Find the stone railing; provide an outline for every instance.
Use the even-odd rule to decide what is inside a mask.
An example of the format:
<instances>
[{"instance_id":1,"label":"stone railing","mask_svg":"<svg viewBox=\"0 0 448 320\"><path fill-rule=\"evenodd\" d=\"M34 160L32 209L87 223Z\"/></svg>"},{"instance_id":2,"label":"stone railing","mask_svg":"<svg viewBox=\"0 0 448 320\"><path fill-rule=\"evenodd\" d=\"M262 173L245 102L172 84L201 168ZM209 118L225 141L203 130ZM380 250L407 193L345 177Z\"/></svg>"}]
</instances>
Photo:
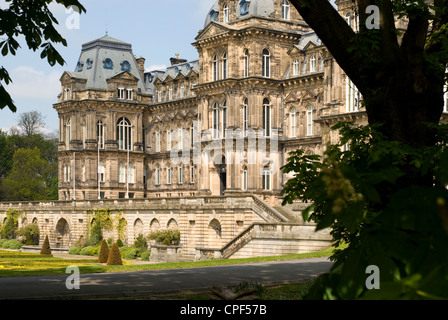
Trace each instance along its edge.
<instances>
[{"instance_id":1,"label":"stone railing","mask_svg":"<svg viewBox=\"0 0 448 320\"><path fill-rule=\"evenodd\" d=\"M254 211L262 217L267 221L272 222L287 222L288 220L287 218L278 211L269 205L257 196L256 195L252 195L254 205L253 207Z\"/></svg>"},{"instance_id":2,"label":"stone railing","mask_svg":"<svg viewBox=\"0 0 448 320\"><path fill-rule=\"evenodd\" d=\"M328 230L322 230L318 232L315 232L315 226L309 226L301 224L287 223L253 223L249 227L220 249L216 248L196 248L196 260L221 259L228 259L242 248L255 239L261 239L265 240L274 239L279 239L291 241L307 241L311 240L325 243L329 246L332 242L332 238Z\"/></svg>"}]
</instances>

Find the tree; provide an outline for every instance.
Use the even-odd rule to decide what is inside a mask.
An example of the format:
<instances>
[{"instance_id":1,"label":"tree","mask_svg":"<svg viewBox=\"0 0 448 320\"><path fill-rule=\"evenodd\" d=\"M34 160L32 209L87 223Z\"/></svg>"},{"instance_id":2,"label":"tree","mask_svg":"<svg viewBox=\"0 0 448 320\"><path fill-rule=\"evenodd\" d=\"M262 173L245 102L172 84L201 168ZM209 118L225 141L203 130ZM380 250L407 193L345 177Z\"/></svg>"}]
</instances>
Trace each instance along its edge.
<instances>
[{"instance_id":1,"label":"tree","mask_svg":"<svg viewBox=\"0 0 448 320\"><path fill-rule=\"evenodd\" d=\"M31 136L40 133L41 129L45 124L43 120L43 117L41 113L37 111L30 111L32 112L28 112L20 114L18 121L18 125L22 131L26 136Z\"/></svg>"},{"instance_id":2,"label":"tree","mask_svg":"<svg viewBox=\"0 0 448 320\"><path fill-rule=\"evenodd\" d=\"M359 15L359 32L355 32L339 14L328 0L291 0L308 25L312 28L323 42L337 62L363 95L365 107L370 125L381 125L378 129L388 140L398 141L411 146L420 147L434 146L436 142L436 130L427 124L437 125L441 117L443 106L443 88L446 80L445 69L448 62L448 0L420 1L382 0L358 0L354 5ZM433 175L430 171L424 176L417 175L412 166L404 164L406 173L397 184L397 189L415 183L422 185L431 186L433 182ZM369 16L367 9L370 5L376 6L380 14L379 29L368 29L366 21ZM395 24L395 18L408 18L406 30L399 30ZM435 6L430 6L429 2L433 2Z\"/></svg>"},{"instance_id":3,"label":"tree","mask_svg":"<svg viewBox=\"0 0 448 320\"><path fill-rule=\"evenodd\" d=\"M101 245L98 257L98 262L101 263L107 263L108 257L109 257L109 253L110 251L107 243L106 240L103 239Z\"/></svg>"},{"instance_id":4,"label":"tree","mask_svg":"<svg viewBox=\"0 0 448 320\"><path fill-rule=\"evenodd\" d=\"M0 49L3 56L10 54L15 55L20 46L17 38L24 36L27 45L29 49L34 51L41 50L40 58L47 60L52 67L57 63L63 65L65 61L54 47L53 44L61 44L67 47L67 42L58 32L55 27L58 23L57 19L54 17L49 8L50 2L55 2L68 8L74 6L78 8L80 13L87 12L78 0L35 0L30 3L29 1L13 0L6 0L10 7L0 10L0 37L2 40L0 43ZM4 87L3 82L7 85L12 81L5 67L0 67L0 109L7 107L15 113L17 109L11 97Z\"/></svg>"},{"instance_id":5,"label":"tree","mask_svg":"<svg viewBox=\"0 0 448 320\"><path fill-rule=\"evenodd\" d=\"M107 265L122 265L122 260L120 252L118 247L116 243L114 243L111 248L107 262Z\"/></svg>"},{"instance_id":6,"label":"tree","mask_svg":"<svg viewBox=\"0 0 448 320\"><path fill-rule=\"evenodd\" d=\"M32 201L47 200L48 198L47 191L48 193L47 187L51 182L53 177L52 168L45 160L40 157L40 152L37 148L31 149L24 149L20 148L14 153L13 160L13 166L11 171L3 181L3 191L7 199L11 201Z\"/></svg>"},{"instance_id":7,"label":"tree","mask_svg":"<svg viewBox=\"0 0 448 320\"><path fill-rule=\"evenodd\" d=\"M46 235L43 245L42 245L40 254L45 255L51 255L51 250L48 235Z\"/></svg>"},{"instance_id":8,"label":"tree","mask_svg":"<svg viewBox=\"0 0 448 320\"><path fill-rule=\"evenodd\" d=\"M359 32L354 32L327 0L291 0L303 18L315 31L338 63L362 93L369 122L368 126L356 126L350 123L340 124L331 129L339 131L342 137L339 146L328 146L323 157L303 154L301 150L291 153L286 165L281 169L286 173L295 172L294 178L288 181L283 191L285 195L284 203L290 203L296 199L313 203L303 214L305 219L317 222L317 229L331 228L331 233L337 245L347 243L348 247L337 250L331 258L335 262L333 268L316 282L308 297L316 299L345 299L368 298L391 299L431 299L448 297L448 207L448 192L445 187L448 183L448 126L439 125L443 104L443 86L446 80L445 68L448 61L448 0L436 0L431 8L426 1L391 1L361 0L353 3L359 13ZM366 10L369 5L376 5L380 12L380 28L371 30L366 27ZM370 266L377 266L381 272L381 290L369 290L366 273ZM408 18L407 28L402 31L396 28L394 18ZM351 145L348 151L340 151L347 142Z\"/></svg>"}]
</instances>

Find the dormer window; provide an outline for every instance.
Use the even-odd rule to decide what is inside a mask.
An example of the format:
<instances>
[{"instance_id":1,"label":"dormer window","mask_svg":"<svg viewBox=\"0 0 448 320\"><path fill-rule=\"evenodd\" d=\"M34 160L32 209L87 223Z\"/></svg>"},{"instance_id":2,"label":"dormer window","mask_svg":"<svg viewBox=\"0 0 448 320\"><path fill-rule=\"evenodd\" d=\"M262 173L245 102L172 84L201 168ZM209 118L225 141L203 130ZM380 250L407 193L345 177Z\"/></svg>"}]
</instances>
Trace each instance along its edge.
<instances>
[{"instance_id":1,"label":"dormer window","mask_svg":"<svg viewBox=\"0 0 448 320\"><path fill-rule=\"evenodd\" d=\"M126 91L126 100L133 100L133 90L131 88L127 88Z\"/></svg>"},{"instance_id":2,"label":"dormer window","mask_svg":"<svg viewBox=\"0 0 448 320\"><path fill-rule=\"evenodd\" d=\"M245 15L249 13L250 0L241 0L240 3L240 15Z\"/></svg>"},{"instance_id":3,"label":"dormer window","mask_svg":"<svg viewBox=\"0 0 448 320\"><path fill-rule=\"evenodd\" d=\"M282 19L289 20L290 18L290 5L289 1L285 0L283 0L282 5Z\"/></svg>"},{"instance_id":4,"label":"dormer window","mask_svg":"<svg viewBox=\"0 0 448 320\"><path fill-rule=\"evenodd\" d=\"M130 63L127 61L123 61L121 64L121 70L124 71L130 71L131 69Z\"/></svg>"},{"instance_id":5,"label":"dormer window","mask_svg":"<svg viewBox=\"0 0 448 320\"><path fill-rule=\"evenodd\" d=\"M210 19L212 22L216 22L218 19L219 15L219 11L213 10L211 10L209 16L210 14Z\"/></svg>"},{"instance_id":6,"label":"dormer window","mask_svg":"<svg viewBox=\"0 0 448 320\"><path fill-rule=\"evenodd\" d=\"M86 61L86 67L87 69L91 69L92 68L93 60L92 61L89 57Z\"/></svg>"},{"instance_id":7,"label":"dormer window","mask_svg":"<svg viewBox=\"0 0 448 320\"><path fill-rule=\"evenodd\" d=\"M110 58L106 58L103 62L103 65L104 69L108 69L112 70L113 68L113 63L111 59Z\"/></svg>"},{"instance_id":8,"label":"dormer window","mask_svg":"<svg viewBox=\"0 0 448 320\"><path fill-rule=\"evenodd\" d=\"M225 23L228 23L229 21L229 12L230 14L229 6L227 3L224 7L224 15L223 20L224 18L223 22Z\"/></svg>"},{"instance_id":9,"label":"dormer window","mask_svg":"<svg viewBox=\"0 0 448 320\"><path fill-rule=\"evenodd\" d=\"M125 89L123 87L119 87L117 93L118 99L124 99L125 97Z\"/></svg>"},{"instance_id":10,"label":"dormer window","mask_svg":"<svg viewBox=\"0 0 448 320\"><path fill-rule=\"evenodd\" d=\"M83 70L83 63L79 62L77 64L77 72L82 72Z\"/></svg>"}]
</instances>

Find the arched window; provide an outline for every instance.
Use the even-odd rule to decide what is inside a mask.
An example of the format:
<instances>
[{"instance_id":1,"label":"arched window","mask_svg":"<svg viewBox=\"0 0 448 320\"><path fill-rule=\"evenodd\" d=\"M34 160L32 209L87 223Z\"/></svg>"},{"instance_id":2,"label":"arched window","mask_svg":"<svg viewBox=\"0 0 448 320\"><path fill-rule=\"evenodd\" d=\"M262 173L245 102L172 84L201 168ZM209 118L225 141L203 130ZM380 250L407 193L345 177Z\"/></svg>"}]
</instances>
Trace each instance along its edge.
<instances>
[{"instance_id":1,"label":"arched window","mask_svg":"<svg viewBox=\"0 0 448 320\"><path fill-rule=\"evenodd\" d=\"M160 129L157 129L156 132L156 145L155 150L156 152L160 152L161 150L161 142Z\"/></svg>"},{"instance_id":2,"label":"arched window","mask_svg":"<svg viewBox=\"0 0 448 320\"><path fill-rule=\"evenodd\" d=\"M184 98L185 96L185 85L183 84L181 85L180 94L180 98Z\"/></svg>"},{"instance_id":3,"label":"arched window","mask_svg":"<svg viewBox=\"0 0 448 320\"><path fill-rule=\"evenodd\" d=\"M347 77L346 80L346 112L351 112L358 111L360 106L361 95L358 89L352 81Z\"/></svg>"},{"instance_id":4,"label":"arched window","mask_svg":"<svg viewBox=\"0 0 448 320\"><path fill-rule=\"evenodd\" d=\"M290 136L292 137L296 137L297 135L297 116L296 109L294 108L292 108L290 114L290 122L291 120L290 127L290 131L291 129Z\"/></svg>"},{"instance_id":5,"label":"arched window","mask_svg":"<svg viewBox=\"0 0 448 320\"><path fill-rule=\"evenodd\" d=\"M97 122L97 136L98 148L103 149L104 149L104 125L102 121L101 120Z\"/></svg>"},{"instance_id":6,"label":"arched window","mask_svg":"<svg viewBox=\"0 0 448 320\"><path fill-rule=\"evenodd\" d=\"M160 185L161 183L161 173L159 165L158 167L157 165L156 172L155 179L156 177L155 185Z\"/></svg>"},{"instance_id":7,"label":"arched window","mask_svg":"<svg viewBox=\"0 0 448 320\"><path fill-rule=\"evenodd\" d=\"M66 148L67 150L70 149L71 133L71 119L69 118L66 123Z\"/></svg>"},{"instance_id":8,"label":"arched window","mask_svg":"<svg viewBox=\"0 0 448 320\"><path fill-rule=\"evenodd\" d=\"M171 151L172 146L172 142L171 129L168 129L167 132L167 151Z\"/></svg>"},{"instance_id":9,"label":"arched window","mask_svg":"<svg viewBox=\"0 0 448 320\"><path fill-rule=\"evenodd\" d=\"M323 71L324 69L324 59L322 55L320 55L319 58L319 71Z\"/></svg>"},{"instance_id":10,"label":"arched window","mask_svg":"<svg viewBox=\"0 0 448 320\"><path fill-rule=\"evenodd\" d=\"M229 21L229 12L230 14L229 6L227 3L224 7L223 11L224 13L223 20L224 18L223 22L225 23L228 23Z\"/></svg>"},{"instance_id":11,"label":"arched window","mask_svg":"<svg viewBox=\"0 0 448 320\"><path fill-rule=\"evenodd\" d=\"M299 63L298 59L295 59L293 63L293 76L298 76L299 74Z\"/></svg>"},{"instance_id":12,"label":"arched window","mask_svg":"<svg viewBox=\"0 0 448 320\"><path fill-rule=\"evenodd\" d=\"M224 137L226 136L225 132L227 128L227 102L226 100L223 104L222 111L222 136Z\"/></svg>"},{"instance_id":13,"label":"arched window","mask_svg":"<svg viewBox=\"0 0 448 320\"><path fill-rule=\"evenodd\" d=\"M312 55L310 59L310 72L315 72L316 70L316 59L315 55Z\"/></svg>"},{"instance_id":14,"label":"arched window","mask_svg":"<svg viewBox=\"0 0 448 320\"><path fill-rule=\"evenodd\" d=\"M169 100L172 100L173 98L173 88L174 87L170 86L169 91Z\"/></svg>"},{"instance_id":15,"label":"arched window","mask_svg":"<svg viewBox=\"0 0 448 320\"><path fill-rule=\"evenodd\" d=\"M271 171L269 167L267 166L266 165L263 169L262 180L262 186L263 190L271 190Z\"/></svg>"},{"instance_id":16,"label":"arched window","mask_svg":"<svg viewBox=\"0 0 448 320\"><path fill-rule=\"evenodd\" d=\"M167 169L167 184L171 184L172 182L172 170L170 164Z\"/></svg>"},{"instance_id":17,"label":"arched window","mask_svg":"<svg viewBox=\"0 0 448 320\"><path fill-rule=\"evenodd\" d=\"M345 19L348 25L351 26L351 13L349 12L347 12L345 16Z\"/></svg>"},{"instance_id":18,"label":"arched window","mask_svg":"<svg viewBox=\"0 0 448 320\"><path fill-rule=\"evenodd\" d=\"M218 81L219 79L219 62L218 57L216 54L213 58L212 63L212 77L213 81Z\"/></svg>"},{"instance_id":19,"label":"arched window","mask_svg":"<svg viewBox=\"0 0 448 320\"><path fill-rule=\"evenodd\" d=\"M64 93L64 99L67 100L71 99L71 89L69 88L65 88Z\"/></svg>"},{"instance_id":20,"label":"arched window","mask_svg":"<svg viewBox=\"0 0 448 320\"><path fill-rule=\"evenodd\" d=\"M248 77L249 75L249 50L247 49L245 50L244 51L244 77Z\"/></svg>"},{"instance_id":21,"label":"arched window","mask_svg":"<svg viewBox=\"0 0 448 320\"><path fill-rule=\"evenodd\" d=\"M271 132L271 109L270 100L266 98L263 101L263 134L265 137L269 137Z\"/></svg>"},{"instance_id":22,"label":"arched window","mask_svg":"<svg viewBox=\"0 0 448 320\"><path fill-rule=\"evenodd\" d=\"M103 67L104 69L108 69L112 70L113 68L113 63L111 59L110 58L106 58L103 62Z\"/></svg>"},{"instance_id":23,"label":"arched window","mask_svg":"<svg viewBox=\"0 0 448 320\"><path fill-rule=\"evenodd\" d=\"M290 20L290 5L289 1L285 0L283 0L282 5L282 19Z\"/></svg>"},{"instance_id":24,"label":"arched window","mask_svg":"<svg viewBox=\"0 0 448 320\"><path fill-rule=\"evenodd\" d=\"M227 79L228 75L228 64L227 53L225 53L223 54L222 63L222 79Z\"/></svg>"},{"instance_id":25,"label":"arched window","mask_svg":"<svg viewBox=\"0 0 448 320\"><path fill-rule=\"evenodd\" d=\"M270 53L268 49L264 49L263 52L262 71L262 76L270 78Z\"/></svg>"},{"instance_id":26,"label":"arched window","mask_svg":"<svg viewBox=\"0 0 448 320\"><path fill-rule=\"evenodd\" d=\"M219 109L219 105L220 104L216 103L213 105L212 118L212 130L213 130L212 134L213 138L219 138L219 129L220 131L219 121L220 117L219 116L220 114Z\"/></svg>"},{"instance_id":27,"label":"arched window","mask_svg":"<svg viewBox=\"0 0 448 320\"><path fill-rule=\"evenodd\" d=\"M211 10L209 14L210 19L212 22L216 22L218 19L219 15L219 11Z\"/></svg>"},{"instance_id":28,"label":"arched window","mask_svg":"<svg viewBox=\"0 0 448 320\"><path fill-rule=\"evenodd\" d=\"M117 123L117 138L118 146L119 150L131 150L131 124L129 120L125 118L120 118Z\"/></svg>"},{"instance_id":29,"label":"arched window","mask_svg":"<svg viewBox=\"0 0 448 320\"><path fill-rule=\"evenodd\" d=\"M309 106L307 110L307 135L310 136L314 134L313 125L313 106Z\"/></svg>"},{"instance_id":30,"label":"arched window","mask_svg":"<svg viewBox=\"0 0 448 320\"><path fill-rule=\"evenodd\" d=\"M124 60L121 64L121 70L124 71L129 71L131 70L131 66L129 62L125 60L125 62Z\"/></svg>"},{"instance_id":31,"label":"arched window","mask_svg":"<svg viewBox=\"0 0 448 320\"><path fill-rule=\"evenodd\" d=\"M307 59L306 54L305 54L302 66L302 74L306 74L307 70Z\"/></svg>"},{"instance_id":32,"label":"arched window","mask_svg":"<svg viewBox=\"0 0 448 320\"><path fill-rule=\"evenodd\" d=\"M240 15L245 15L249 13L250 0L241 0L240 3Z\"/></svg>"},{"instance_id":33,"label":"arched window","mask_svg":"<svg viewBox=\"0 0 448 320\"><path fill-rule=\"evenodd\" d=\"M88 70L92 68L93 60L92 61L89 57L86 61L86 67Z\"/></svg>"},{"instance_id":34,"label":"arched window","mask_svg":"<svg viewBox=\"0 0 448 320\"><path fill-rule=\"evenodd\" d=\"M248 122L249 117L248 110L248 100L249 99L245 98L243 104L243 134L246 138L248 131Z\"/></svg>"},{"instance_id":35,"label":"arched window","mask_svg":"<svg viewBox=\"0 0 448 320\"><path fill-rule=\"evenodd\" d=\"M77 64L77 72L82 72L83 70L83 63L79 62Z\"/></svg>"}]
</instances>

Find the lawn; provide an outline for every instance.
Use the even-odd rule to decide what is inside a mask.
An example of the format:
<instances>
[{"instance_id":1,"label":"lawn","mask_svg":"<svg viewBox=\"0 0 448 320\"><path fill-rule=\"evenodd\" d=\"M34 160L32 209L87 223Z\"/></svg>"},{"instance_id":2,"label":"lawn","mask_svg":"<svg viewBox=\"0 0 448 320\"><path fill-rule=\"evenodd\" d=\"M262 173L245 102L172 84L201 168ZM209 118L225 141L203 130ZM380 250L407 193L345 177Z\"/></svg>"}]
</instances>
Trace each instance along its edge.
<instances>
[{"instance_id":1,"label":"lawn","mask_svg":"<svg viewBox=\"0 0 448 320\"><path fill-rule=\"evenodd\" d=\"M14 251L4 251L0 250L0 277L34 276L39 275L65 275L67 266L78 266L82 274L91 273L118 272L150 270L172 269L202 267L235 264L277 261L330 256L334 248L329 248L319 252L270 257L263 257L240 259L234 259L182 262L147 264L135 264L131 261L123 260L124 265L120 266L107 266L102 264L96 263L96 260L91 260L76 259L75 254L73 259L65 259L37 254Z\"/></svg>"}]
</instances>

